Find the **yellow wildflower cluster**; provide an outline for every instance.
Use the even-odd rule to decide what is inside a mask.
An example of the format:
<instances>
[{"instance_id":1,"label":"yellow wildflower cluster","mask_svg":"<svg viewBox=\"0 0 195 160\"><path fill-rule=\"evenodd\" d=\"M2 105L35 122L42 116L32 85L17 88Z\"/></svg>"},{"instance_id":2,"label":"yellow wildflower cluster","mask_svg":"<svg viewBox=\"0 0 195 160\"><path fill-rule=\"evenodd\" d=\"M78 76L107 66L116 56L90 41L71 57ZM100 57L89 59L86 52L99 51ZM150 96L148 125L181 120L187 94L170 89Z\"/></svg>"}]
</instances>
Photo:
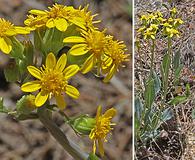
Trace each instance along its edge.
<instances>
[{"instance_id":1,"label":"yellow wildflower cluster","mask_svg":"<svg viewBox=\"0 0 195 160\"><path fill-rule=\"evenodd\" d=\"M98 14L92 15L87 6L83 8L80 6L77 10L71 6L66 6L59 4L55 4L46 10L38 10L34 9L30 10L26 20L24 21L25 27L15 26L10 22L0 17L0 51L6 54L9 54L14 61L14 70L5 70L5 74L8 81L20 83L22 92L35 92L35 94L29 94L24 96L18 101L16 110L18 113L26 116L37 111L37 108L42 106L47 107L54 107L48 102L53 97L60 111L66 107L65 94L75 99L79 97L80 93L75 87L69 84L70 78L76 75L79 71L83 74L96 70L97 75L102 75L106 78L102 81L107 82L113 77L120 67L124 67L123 63L127 61L129 54L126 54L126 46L123 41L115 40L113 36L109 35L106 35L106 28L102 32L94 25L100 22L99 20L93 20ZM84 132L88 134L90 138L94 143L93 151L96 152L96 144L98 143L100 154L104 156L103 144L106 140L106 136L112 129L111 119L115 116L116 110L112 108L105 112L105 114L101 115L101 107L98 107L96 118L88 118L91 128L82 128ZM25 34L25 41L19 41L16 36L20 34ZM156 32L158 28L154 23L151 27L150 32ZM34 42L31 42L31 38L27 36L32 32ZM69 48L69 50L64 53L64 48ZM35 54L35 49L39 55ZM148 18L153 20L153 17ZM82 125L87 122L83 122Z\"/></svg>"},{"instance_id":2,"label":"yellow wildflower cluster","mask_svg":"<svg viewBox=\"0 0 195 160\"><path fill-rule=\"evenodd\" d=\"M178 37L179 35L178 27L182 24L183 24L183 21L179 18L175 18L175 16L177 12L176 8L172 8L170 11L170 18L164 18L162 13L160 12L159 11L144 15L142 15L140 19L141 23L141 27L137 30L139 36L140 35L144 37L144 39L156 39L156 35L157 33L162 31L164 35L171 38L175 35Z\"/></svg>"}]
</instances>

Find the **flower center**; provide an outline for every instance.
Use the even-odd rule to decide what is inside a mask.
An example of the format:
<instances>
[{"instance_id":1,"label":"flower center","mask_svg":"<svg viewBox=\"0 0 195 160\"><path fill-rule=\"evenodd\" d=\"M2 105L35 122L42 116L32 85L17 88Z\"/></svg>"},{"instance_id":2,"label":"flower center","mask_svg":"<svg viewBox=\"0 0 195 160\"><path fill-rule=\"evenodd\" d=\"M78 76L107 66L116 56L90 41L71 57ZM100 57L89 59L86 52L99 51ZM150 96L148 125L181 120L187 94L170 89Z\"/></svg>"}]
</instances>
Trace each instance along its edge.
<instances>
[{"instance_id":1,"label":"flower center","mask_svg":"<svg viewBox=\"0 0 195 160\"><path fill-rule=\"evenodd\" d=\"M105 44L105 38L104 33L98 31L94 31L90 33L85 37L86 39L86 41L89 47L89 48L92 52L94 54L97 56L100 56L102 54Z\"/></svg>"},{"instance_id":2,"label":"flower center","mask_svg":"<svg viewBox=\"0 0 195 160\"><path fill-rule=\"evenodd\" d=\"M41 81L42 90L47 93L51 93L55 95L58 95L65 91L66 86L68 83L63 74L63 73L56 70L47 69L47 70L41 72L43 73Z\"/></svg>"},{"instance_id":3,"label":"flower center","mask_svg":"<svg viewBox=\"0 0 195 160\"><path fill-rule=\"evenodd\" d=\"M61 5L55 5L51 8L52 7L49 7L50 11L48 11L48 16L51 18L58 18L56 17L62 18L66 17L66 19L69 15L69 13L68 9L65 9L67 8Z\"/></svg>"},{"instance_id":4,"label":"flower center","mask_svg":"<svg viewBox=\"0 0 195 160\"><path fill-rule=\"evenodd\" d=\"M0 36L5 36L5 32L13 27L13 23L12 25L9 21L4 20L6 19L0 18Z\"/></svg>"},{"instance_id":5,"label":"flower center","mask_svg":"<svg viewBox=\"0 0 195 160\"><path fill-rule=\"evenodd\" d=\"M110 127L111 123L110 125L111 118L107 118L99 117L98 121L96 123L96 128L95 126L94 131L95 133L93 138L95 139L104 138L104 140L106 136L110 131L111 129L112 131L111 125Z\"/></svg>"}]
</instances>

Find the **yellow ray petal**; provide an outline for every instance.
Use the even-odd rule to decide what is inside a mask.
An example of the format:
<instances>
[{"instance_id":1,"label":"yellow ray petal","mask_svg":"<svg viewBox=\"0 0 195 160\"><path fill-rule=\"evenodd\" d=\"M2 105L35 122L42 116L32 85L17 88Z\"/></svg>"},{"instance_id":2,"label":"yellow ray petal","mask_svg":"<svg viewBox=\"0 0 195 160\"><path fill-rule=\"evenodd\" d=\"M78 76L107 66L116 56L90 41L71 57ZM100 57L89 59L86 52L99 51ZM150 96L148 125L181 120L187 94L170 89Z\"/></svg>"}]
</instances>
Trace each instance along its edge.
<instances>
[{"instance_id":1,"label":"yellow ray petal","mask_svg":"<svg viewBox=\"0 0 195 160\"><path fill-rule=\"evenodd\" d=\"M53 18L52 18L48 20L46 24L46 25L48 28L52 28L55 27L55 23Z\"/></svg>"},{"instance_id":2,"label":"yellow ray petal","mask_svg":"<svg viewBox=\"0 0 195 160\"><path fill-rule=\"evenodd\" d=\"M67 62L67 58L66 54L62 54L58 60L55 68L57 69L55 70L63 71L65 67Z\"/></svg>"},{"instance_id":3,"label":"yellow ray petal","mask_svg":"<svg viewBox=\"0 0 195 160\"><path fill-rule=\"evenodd\" d=\"M67 80L76 74L79 70L79 69L78 65L71 65L69 66L65 69L63 73L64 73L64 75Z\"/></svg>"},{"instance_id":4,"label":"yellow ray petal","mask_svg":"<svg viewBox=\"0 0 195 160\"><path fill-rule=\"evenodd\" d=\"M72 37L68 37L63 40L64 43L86 43L86 41L83 37L75 36L70 36Z\"/></svg>"},{"instance_id":5,"label":"yellow ray petal","mask_svg":"<svg viewBox=\"0 0 195 160\"><path fill-rule=\"evenodd\" d=\"M34 10L30 10L29 13L35 15L45 15L47 13L45 11L33 9Z\"/></svg>"},{"instance_id":6,"label":"yellow ray petal","mask_svg":"<svg viewBox=\"0 0 195 160\"><path fill-rule=\"evenodd\" d=\"M40 92L39 92L35 99L35 105L38 107L42 106L46 101L47 100L49 95L47 94L42 91Z\"/></svg>"},{"instance_id":7,"label":"yellow ray petal","mask_svg":"<svg viewBox=\"0 0 195 160\"><path fill-rule=\"evenodd\" d=\"M89 50L87 49L87 45L85 44L77 44L73 46L69 51L71 55L78 56L86 54Z\"/></svg>"},{"instance_id":8,"label":"yellow ray petal","mask_svg":"<svg viewBox=\"0 0 195 160\"><path fill-rule=\"evenodd\" d=\"M96 116L96 121L97 121L101 114L102 110L102 106L98 106Z\"/></svg>"},{"instance_id":9,"label":"yellow ray petal","mask_svg":"<svg viewBox=\"0 0 195 160\"><path fill-rule=\"evenodd\" d=\"M100 154L103 158L104 155L104 151L102 139L98 139L98 146Z\"/></svg>"},{"instance_id":10,"label":"yellow ray petal","mask_svg":"<svg viewBox=\"0 0 195 160\"><path fill-rule=\"evenodd\" d=\"M109 117L111 118L115 116L117 112L116 109L112 108L108 110L103 114L103 118L104 117L110 118Z\"/></svg>"},{"instance_id":11,"label":"yellow ray petal","mask_svg":"<svg viewBox=\"0 0 195 160\"><path fill-rule=\"evenodd\" d=\"M38 79L41 79L42 75L42 72L37 68L33 66L28 66L27 69L31 75Z\"/></svg>"},{"instance_id":12,"label":"yellow ray petal","mask_svg":"<svg viewBox=\"0 0 195 160\"><path fill-rule=\"evenodd\" d=\"M46 68L51 69L53 69L55 67L56 63L56 59L53 53L49 53L47 56L46 61Z\"/></svg>"},{"instance_id":13,"label":"yellow ray petal","mask_svg":"<svg viewBox=\"0 0 195 160\"><path fill-rule=\"evenodd\" d=\"M87 59L84 63L81 69L82 73L85 74L92 70L93 66L94 68L95 62L95 58L94 60L93 55L91 55L91 56L87 58Z\"/></svg>"},{"instance_id":14,"label":"yellow ray petal","mask_svg":"<svg viewBox=\"0 0 195 160\"><path fill-rule=\"evenodd\" d=\"M5 32L6 35L9 36L13 36L17 34L14 27L10 29Z\"/></svg>"},{"instance_id":15,"label":"yellow ray petal","mask_svg":"<svg viewBox=\"0 0 195 160\"><path fill-rule=\"evenodd\" d=\"M74 87L70 85L67 85L66 88L66 94L67 94L73 98L77 99L78 98L80 94L78 90Z\"/></svg>"},{"instance_id":16,"label":"yellow ray petal","mask_svg":"<svg viewBox=\"0 0 195 160\"><path fill-rule=\"evenodd\" d=\"M21 90L25 92L33 92L39 90L41 88L40 81L30 81L32 82L28 82L24 84L21 86Z\"/></svg>"},{"instance_id":17,"label":"yellow ray petal","mask_svg":"<svg viewBox=\"0 0 195 160\"><path fill-rule=\"evenodd\" d=\"M0 37L0 51L1 49L3 53L8 54L11 52L12 48L11 43L12 45L11 40L9 40L9 39L5 37L5 38Z\"/></svg>"},{"instance_id":18,"label":"yellow ray petal","mask_svg":"<svg viewBox=\"0 0 195 160\"><path fill-rule=\"evenodd\" d=\"M65 101L64 96L60 95L56 96L55 97L57 105L60 109L61 110L63 110L66 106L66 105Z\"/></svg>"},{"instance_id":19,"label":"yellow ray petal","mask_svg":"<svg viewBox=\"0 0 195 160\"><path fill-rule=\"evenodd\" d=\"M15 28L16 33L21 34L29 34L30 33L30 29L28 28L17 26L13 27Z\"/></svg>"},{"instance_id":20,"label":"yellow ray petal","mask_svg":"<svg viewBox=\"0 0 195 160\"><path fill-rule=\"evenodd\" d=\"M117 70L117 68L114 64L111 69L110 70L110 71L106 76L103 81L104 82L106 83L110 81L109 80L113 77Z\"/></svg>"},{"instance_id":21,"label":"yellow ray petal","mask_svg":"<svg viewBox=\"0 0 195 160\"><path fill-rule=\"evenodd\" d=\"M68 24L66 20L62 18L58 18L54 20L55 25L58 30L63 32L66 31L66 30L68 26Z\"/></svg>"}]
</instances>

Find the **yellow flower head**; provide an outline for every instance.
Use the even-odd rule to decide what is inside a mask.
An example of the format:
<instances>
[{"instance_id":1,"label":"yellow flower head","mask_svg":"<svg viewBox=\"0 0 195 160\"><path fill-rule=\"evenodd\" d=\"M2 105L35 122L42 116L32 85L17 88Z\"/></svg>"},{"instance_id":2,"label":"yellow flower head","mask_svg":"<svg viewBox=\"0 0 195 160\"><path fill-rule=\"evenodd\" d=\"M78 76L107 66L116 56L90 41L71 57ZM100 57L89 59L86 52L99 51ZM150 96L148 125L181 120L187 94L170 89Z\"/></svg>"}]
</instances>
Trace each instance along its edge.
<instances>
[{"instance_id":1,"label":"yellow flower head","mask_svg":"<svg viewBox=\"0 0 195 160\"><path fill-rule=\"evenodd\" d=\"M171 12L174 16L177 12L177 10L174 6L174 8L170 9L170 14Z\"/></svg>"},{"instance_id":2,"label":"yellow flower head","mask_svg":"<svg viewBox=\"0 0 195 160\"><path fill-rule=\"evenodd\" d=\"M76 16L77 10L70 6L66 6L57 4L54 4L53 7L48 7L49 9L49 11L45 10L46 11L38 10L33 10L29 11L30 14L24 23L28 26L33 28L34 29L44 26L45 26L48 28L52 28L56 27L59 31L66 31L66 30L69 25L69 23L72 23L82 28L85 28L84 25L82 18Z\"/></svg>"},{"instance_id":3,"label":"yellow flower head","mask_svg":"<svg viewBox=\"0 0 195 160\"><path fill-rule=\"evenodd\" d=\"M71 55L78 56L83 55L87 53L90 53L90 55L86 60L83 65L82 69L82 73L84 74L88 72L98 63L100 64L101 62L101 57L104 52L104 48L106 43L106 39L105 36L104 31L102 32L95 30L88 30L87 32L83 30L82 31L81 33L82 37L77 36L73 36L65 38L63 41L65 43L77 43L79 44L75 44L69 51Z\"/></svg>"},{"instance_id":4,"label":"yellow flower head","mask_svg":"<svg viewBox=\"0 0 195 160\"><path fill-rule=\"evenodd\" d=\"M165 31L165 35L166 35L171 38L175 35L178 37L179 37L179 31L173 28L169 28L167 27Z\"/></svg>"},{"instance_id":5,"label":"yellow flower head","mask_svg":"<svg viewBox=\"0 0 195 160\"><path fill-rule=\"evenodd\" d=\"M9 54L11 52L12 48L12 42L10 38L13 36L17 35L18 34L28 34L30 33L30 29L29 31L28 29L23 27L15 26L10 22L2 18L0 18L0 50L4 53Z\"/></svg>"},{"instance_id":6,"label":"yellow flower head","mask_svg":"<svg viewBox=\"0 0 195 160\"><path fill-rule=\"evenodd\" d=\"M144 37L144 39L153 39L154 41L156 34L156 32L152 30L150 29L152 28L147 28L145 32L143 33Z\"/></svg>"},{"instance_id":7,"label":"yellow flower head","mask_svg":"<svg viewBox=\"0 0 195 160\"><path fill-rule=\"evenodd\" d=\"M75 13L79 15L76 16L80 17L81 17L81 18L84 22L84 26L86 27L82 29L87 30L89 30L87 29L93 30L98 28L95 28L94 24L96 24L102 21L99 20L95 21L92 20L99 14L91 15L91 11L88 11L88 9L89 5L88 5L82 9L81 10L81 6L79 7L78 12Z\"/></svg>"},{"instance_id":8,"label":"yellow flower head","mask_svg":"<svg viewBox=\"0 0 195 160\"><path fill-rule=\"evenodd\" d=\"M97 110L96 119L96 123L94 127L91 131L89 135L89 137L92 141L93 139L93 151L95 155L96 150L96 146L98 142L99 151L102 157L104 154L103 142L107 142L106 137L111 130L113 129L112 126L112 125L116 125L113 123L111 123L112 118L116 115L116 109L112 108L108 110L102 115L101 116L102 108L100 105Z\"/></svg>"},{"instance_id":9,"label":"yellow flower head","mask_svg":"<svg viewBox=\"0 0 195 160\"><path fill-rule=\"evenodd\" d=\"M107 74L105 78L104 77L104 82L108 82L113 76L121 65L122 67L122 63L129 60L128 58L129 54L125 54L126 49L126 45L122 42L124 41L119 41L113 40L113 37L111 36L107 36L107 41L105 49L105 54L102 61L102 72L103 74Z\"/></svg>"},{"instance_id":10,"label":"yellow flower head","mask_svg":"<svg viewBox=\"0 0 195 160\"><path fill-rule=\"evenodd\" d=\"M36 97L35 100L35 105L38 107L42 106L46 101L46 100L52 96L54 96L56 100L57 104L60 109L64 109L66 105L63 94L64 92L73 98L78 98L79 96L79 91L74 87L70 85L68 85L68 80L78 72L79 68L77 65L71 65L65 68L67 59L66 54L64 54L60 57L58 61L56 63L56 59L53 53L49 53L46 59L46 63L39 69L33 66L28 66L27 68L30 74L36 78L37 78L37 80L23 84L20 89L25 92L32 92L36 91L40 89L40 91Z\"/></svg>"}]
</instances>

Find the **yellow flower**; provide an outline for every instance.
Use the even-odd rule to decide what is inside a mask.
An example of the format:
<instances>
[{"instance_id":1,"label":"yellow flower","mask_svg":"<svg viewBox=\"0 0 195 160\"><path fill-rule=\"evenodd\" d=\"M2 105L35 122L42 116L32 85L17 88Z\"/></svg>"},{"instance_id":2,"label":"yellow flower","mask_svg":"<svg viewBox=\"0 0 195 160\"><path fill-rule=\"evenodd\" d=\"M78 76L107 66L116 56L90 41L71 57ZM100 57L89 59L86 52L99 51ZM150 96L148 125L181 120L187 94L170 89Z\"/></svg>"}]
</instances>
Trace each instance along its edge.
<instances>
[{"instance_id":1,"label":"yellow flower","mask_svg":"<svg viewBox=\"0 0 195 160\"><path fill-rule=\"evenodd\" d=\"M102 21L99 20L93 21L94 17L95 17L99 14L91 15L91 11L87 11L89 6L88 4L87 6L85 6L82 10L80 5L80 7L79 8L77 13L76 11L77 16L82 18L84 22L85 28L82 29L86 30L90 29L93 30L98 28L95 28L94 24L96 24Z\"/></svg>"},{"instance_id":2,"label":"yellow flower","mask_svg":"<svg viewBox=\"0 0 195 160\"><path fill-rule=\"evenodd\" d=\"M27 68L30 74L36 78L37 78L37 80L30 82L25 83L21 86L21 90L25 92L32 92L36 91L40 89L40 91L36 97L35 100L35 105L38 107L42 106L46 101L46 100L52 96L54 96L56 100L57 104L60 109L64 109L66 105L63 94L64 92L73 98L78 98L79 96L79 91L74 87L70 85L68 85L68 80L78 72L79 68L77 65L71 65L66 68L65 69L67 59L66 54L63 54L56 63L56 59L53 53L49 53L46 59L46 63L39 69L33 66L28 66Z\"/></svg>"},{"instance_id":3,"label":"yellow flower","mask_svg":"<svg viewBox=\"0 0 195 160\"><path fill-rule=\"evenodd\" d=\"M179 18L175 19L174 20L173 25L175 26L173 27L177 27L185 22L182 21L184 20L182 20Z\"/></svg>"},{"instance_id":4,"label":"yellow flower","mask_svg":"<svg viewBox=\"0 0 195 160\"><path fill-rule=\"evenodd\" d=\"M128 54L123 53L128 49L126 49L126 45L122 42L124 41L115 41L112 36L107 36L107 41L105 49L105 56L104 54L103 59L101 65L102 63L101 69L102 67L102 72L103 74L107 74L103 81L106 82L108 82L118 70L118 69L120 66L125 67L121 65L123 64L122 63L129 60L127 57L130 55Z\"/></svg>"},{"instance_id":5,"label":"yellow flower","mask_svg":"<svg viewBox=\"0 0 195 160\"><path fill-rule=\"evenodd\" d=\"M87 58L82 67L82 73L84 74L88 72L98 63L99 66L101 63L101 57L104 52L104 48L106 43L106 39L104 33L104 31L102 32L95 30L90 30L86 31L82 30L81 33L82 37L77 36L73 36L65 38L63 41L65 43L76 43L69 51L71 55L77 56L84 55L88 53L90 53L89 57Z\"/></svg>"},{"instance_id":6,"label":"yellow flower","mask_svg":"<svg viewBox=\"0 0 195 160\"><path fill-rule=\"evenodd\" d=\"M72 23L82 28L85 28L83 19L77 16L76 13L79 11L70 6L66 6L58 4L54 4L53 7L48 7L49 9L49 11L45 10L46 11L38 10L30 10L29 12L30 14L24 23L28 26L33 28L34 29L44 26L45 26L48 28L52 28L56 27L59 31L66 31L66 30L70 23Z\"/></svg>"},{"instance_id":7,"label":"yellow flower","mask_svg":"<svg viewBox=\"0 0 195 160\"><path fill-rule=\"evenodd\" d=\"M0 49L3 53L8 54L10 53L12 49L12 44L13 46L11 39L11 37L16 35L19 34L29 34L30 32L31 31L24 27L15 26L10 22L2 18L0 18Z\"/></svg>"},{"instance_id":8,"label":"yellow flower","mask_svg":"<svg viewBox=\"0 0 195 160\"><path fill-rule=\"evenodd\" d=\"M171 38L175 35L178 37L179 37L179 31L173 28L169 28L167 27L165 31L165 35L166 35Z\"/></svg>"},{"instance_id":9,"label":"yellow flower","mask_svg":"<svg viewBox=\"0 0 195 160\"><path fill-rule=\"evenodd\" d=\"M147 28L147 30L143 33L144 37L144 39L153 39L154 41L156 34L156 32L151 30L151 28Z\"/></svg>"},{"instance_id":10,"label":"yellow flower","mask_svg":"<svg viewBox=\"0 0 195 160\"><path fill-rule=\"evenodd\" d=\"M177 13L177 9L175 7L171 9L170 12L171 13L174 15Z\"/></svg>"},{"instance_id":11,"label":"yellow flower","mask_svg":"<svg viewBox=\"0 0 195 160\"><path fill-rule=\"evenodd\" d=\"M96 117L96 123L94 127L91 131L89 135L89 137L92 141L93 139L93 151L95 155L96 150L96 146L98 142L99 153L100 151L101 156L104 156L104 153L103 142L107 142L106 137L108 133L112 130L113 130L112 126L116 124L112 123L111 122L112 118L116 115L116 109L112 108L108 110L102 115L101 116L102 108L101 106L98 106Z\"/></svg>"}]
</instances>

